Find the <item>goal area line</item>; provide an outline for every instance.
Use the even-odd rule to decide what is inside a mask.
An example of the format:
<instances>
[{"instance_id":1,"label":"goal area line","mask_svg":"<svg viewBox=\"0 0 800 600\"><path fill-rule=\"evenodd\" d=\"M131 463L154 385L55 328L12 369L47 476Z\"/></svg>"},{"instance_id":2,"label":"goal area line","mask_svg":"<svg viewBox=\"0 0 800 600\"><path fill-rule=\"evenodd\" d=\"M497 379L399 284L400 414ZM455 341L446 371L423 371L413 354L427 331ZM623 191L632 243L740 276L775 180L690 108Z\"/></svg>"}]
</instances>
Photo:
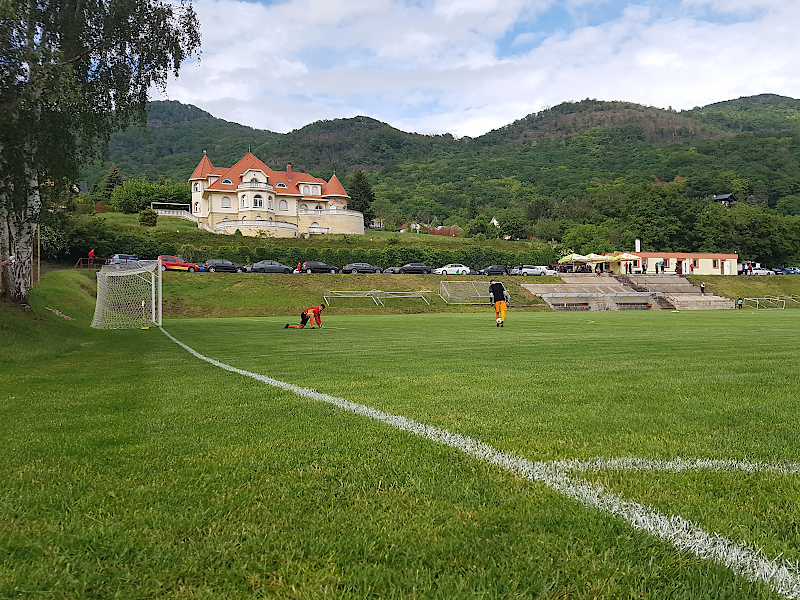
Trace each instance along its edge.
<instances>
[{"instance_id":1,"label":"goal area line","mask_svg":"<svg viewBox=\"0 0 800 600\"><path fill-rule=\"evenodd\" d=\"M636 459L594 459L587 461L533 461L501 452L493 447L478 440L370 407L235 367L203 355L182 342L159 326L160 330L172 341L197 358L224 370L242 375L303 397L327 403L353 413L379 421L398 429L457 450L482 462L496 466L516 476L543 484L552 490L589 508L598 509L623 520L635 529L646 532L660 540L672 544L677 550L689 552L699 558L716 562L752 582L764 583L782 596L792 599L800 598L800 572L797 563L778 557L771 559L764 556L760 550L742 541L735 541L715 533L708 533L694 523L677 515L664 515L643 504L626 500L621 495L574 476L571 472L595 470L602 468L632 470L685 470L689 468L714 468L718 470L762 470L765 465L735 461L651 461ZM800 471L799 464L775 465L772 471L794 474Z\"/></svg>"}]
</instances>

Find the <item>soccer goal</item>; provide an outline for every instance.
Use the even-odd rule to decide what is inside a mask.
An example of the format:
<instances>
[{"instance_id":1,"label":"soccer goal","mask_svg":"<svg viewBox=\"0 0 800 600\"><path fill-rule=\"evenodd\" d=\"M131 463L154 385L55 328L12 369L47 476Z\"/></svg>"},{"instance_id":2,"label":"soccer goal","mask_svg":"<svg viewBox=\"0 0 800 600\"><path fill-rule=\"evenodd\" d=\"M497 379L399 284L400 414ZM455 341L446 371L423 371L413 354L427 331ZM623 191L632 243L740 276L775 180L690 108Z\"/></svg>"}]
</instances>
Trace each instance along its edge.
<instances>
[{"instance_id":1,"label":"soccer goal","mask_svg":"<svg viewBox=\"0 0 800 600\"><path fill-rule=\"evenodd\" d=\"M161 300L162 296L161 269L160 260L131 263L104 265L97 275L97 301L92 327L103 329L126 329L146 327L153 325L160 326L162 318Z\"/></svg>"},{"instance_id":2,"label":"soccer goal","mask_svg":"<svg viewBox=\"0 0 800 600\"><path fill-rule=\"evenodd\" d=\"M440 281L439 294L445 303L450 304L490 304L489 287L489 283L481 281Z\"/></svg>"}]
</instances>

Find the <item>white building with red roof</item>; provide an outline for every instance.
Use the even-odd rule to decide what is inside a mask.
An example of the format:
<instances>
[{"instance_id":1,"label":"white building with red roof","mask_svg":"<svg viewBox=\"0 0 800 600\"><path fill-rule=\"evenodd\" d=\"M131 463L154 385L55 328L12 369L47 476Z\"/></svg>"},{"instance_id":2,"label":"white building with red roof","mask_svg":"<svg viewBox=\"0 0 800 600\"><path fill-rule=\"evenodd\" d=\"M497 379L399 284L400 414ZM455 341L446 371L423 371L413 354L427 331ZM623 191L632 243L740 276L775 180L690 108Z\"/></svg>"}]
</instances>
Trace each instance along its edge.
<instances>
[{"instance_id":1,"label":"white building with red roof","mask_svg":"<svg viewBox=\"0 0 800 600\"><path fill-rule=\"evenodd\" d=\"M347 210L348 194L334 173L329 181L293 170L288 164L285 171L274 171L249 152L231 168L215 167L205 155L189 179L192 191L191 214L201 228L220 233L233 233L238 229L242 234L251 236L294 237L320 233L339 233L364 234L363 213Z\"/></svg>"}]
</instances>

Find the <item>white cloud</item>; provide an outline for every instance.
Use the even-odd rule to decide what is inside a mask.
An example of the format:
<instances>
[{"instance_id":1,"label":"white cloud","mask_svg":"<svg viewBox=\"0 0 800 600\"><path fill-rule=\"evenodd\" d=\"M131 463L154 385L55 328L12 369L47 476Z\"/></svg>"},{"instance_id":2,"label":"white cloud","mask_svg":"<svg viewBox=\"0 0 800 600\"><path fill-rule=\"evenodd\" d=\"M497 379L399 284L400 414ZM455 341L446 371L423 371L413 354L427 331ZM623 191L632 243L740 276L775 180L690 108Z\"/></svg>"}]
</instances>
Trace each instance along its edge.
<instances>
[{"instance_id":1,"label":"white cloud","mask_svg":"<svg viewBox=\"0 0 800 600\"><path fill-rule=\"evenodd\" d=\"M230 0L194 0L203 28L203 55L199 66L185 65L179 80L169 84L169 98L197 105L222 118L273 131L289 131L319 119L368 115L408 131L478 135L548 106L588 97L631 101L662 107L687 108L749 94L774 93L800 97L800 69L794 59L800 54L800 42L793 29L800 20L800 4L774 0L638 0L589 27L575 20L572 28L542 31L549 7L579 12L582 7L619 9L621 0L446 0L414 2L406 0L290 0L274 6ZM501 38L510 35L507 48L529 48L533 40L540 44L523 54L501 57L498 50ZM708 11L729 16L714 20Z\"/></svg>"}]
</instances>

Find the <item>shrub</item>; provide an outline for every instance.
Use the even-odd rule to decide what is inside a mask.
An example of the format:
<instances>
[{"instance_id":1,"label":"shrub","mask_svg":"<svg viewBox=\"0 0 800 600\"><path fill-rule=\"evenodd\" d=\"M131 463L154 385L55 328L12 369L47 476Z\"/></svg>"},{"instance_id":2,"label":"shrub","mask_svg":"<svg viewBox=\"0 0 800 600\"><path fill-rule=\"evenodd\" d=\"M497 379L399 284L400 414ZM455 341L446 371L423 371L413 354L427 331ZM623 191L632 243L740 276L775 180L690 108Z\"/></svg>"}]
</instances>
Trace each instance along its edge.
<instances>
[{"instance_id":1,"label":"shrub","mask_svg":"<svg viewBox=\"0 0 800 600\"><path fill-rule=\"evenodd\" d=\"M148 227L154 227L157 225L158 213L153 209L148 207L143 210L139 213L139 221L140 225Z\"/></svg>"}]
</instances>

